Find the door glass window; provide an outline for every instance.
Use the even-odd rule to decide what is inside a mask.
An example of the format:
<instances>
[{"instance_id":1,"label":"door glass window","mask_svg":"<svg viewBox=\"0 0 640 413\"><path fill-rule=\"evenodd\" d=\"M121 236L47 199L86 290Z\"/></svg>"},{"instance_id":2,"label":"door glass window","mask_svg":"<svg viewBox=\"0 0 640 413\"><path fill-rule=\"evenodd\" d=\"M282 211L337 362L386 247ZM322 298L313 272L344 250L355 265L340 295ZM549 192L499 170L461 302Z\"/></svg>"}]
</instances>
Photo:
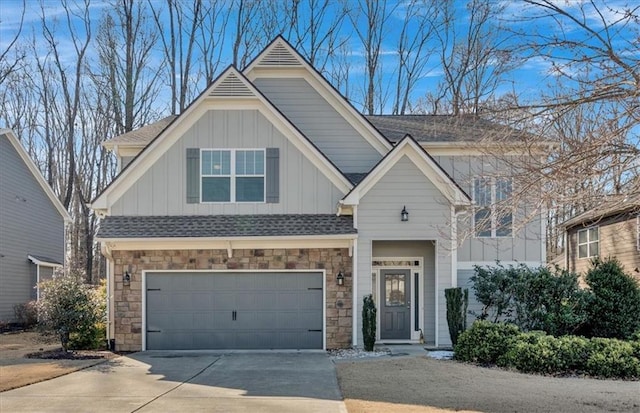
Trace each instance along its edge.
<instances>
[{"instance_id":1,"label":"door glass window","mask_svg":"<svg viewBox=\"0 0 640 413\"><path fill-rule=\"evenodd\" d=\"M405 292L405 274L385 274L385 299L387 307L400 306L406 305Z\"/></svg>"}]
</instances>

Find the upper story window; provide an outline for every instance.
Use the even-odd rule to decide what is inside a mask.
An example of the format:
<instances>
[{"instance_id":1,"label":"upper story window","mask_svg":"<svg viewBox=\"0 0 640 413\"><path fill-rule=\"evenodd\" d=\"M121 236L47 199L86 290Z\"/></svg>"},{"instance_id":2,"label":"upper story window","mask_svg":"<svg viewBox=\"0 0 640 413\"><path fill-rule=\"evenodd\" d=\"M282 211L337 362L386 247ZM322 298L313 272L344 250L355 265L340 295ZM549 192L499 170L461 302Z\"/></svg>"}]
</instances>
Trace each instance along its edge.
<instances>
[{"instance_id":1,"label":"upper story window","mask_svg":"<svg viewBox=\"0 0 640 413\"><path fill-rule=\"evenodd\" d=\"M578 234L578 258L589 258L594 257L599 255L599 227L593 227L587 229L579 230L577 236Z\"/></svg>"},{"instance_id":2,"label":"upper story window","mask_svg":"<svg viewBox=\"0 0 640 413\"><path fill-rule=\"evenodd\" d=\"M201 202L265 202L265 149L259 149L247 150L243 149L202 149L201 154Z\"/></svg>"},{"instance_id":3,"label":"upper story window","mask_svg":"<svg viewBox=\"0 0 640 413\"><path fill-rule=\"evenodd\" d=\"M474 180L474 199L476 206L474 217L475 233L476 237L512 237L513 217L512 207L505 202L511 197L512 189L512 183L511 178L497 177L476 177Z\"/></svg>"}]
</instances>

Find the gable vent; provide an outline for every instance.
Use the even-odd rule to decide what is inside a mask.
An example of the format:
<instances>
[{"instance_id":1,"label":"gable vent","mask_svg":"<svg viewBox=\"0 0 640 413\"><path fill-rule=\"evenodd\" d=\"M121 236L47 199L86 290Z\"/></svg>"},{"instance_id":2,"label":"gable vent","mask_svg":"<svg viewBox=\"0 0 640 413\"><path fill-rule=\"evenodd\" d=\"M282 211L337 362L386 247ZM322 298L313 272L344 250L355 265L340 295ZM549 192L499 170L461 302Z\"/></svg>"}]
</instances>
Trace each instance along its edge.
<instances>
[{"instance_id":1,"label":"gable vent","mask_svg":"<svg viewBox=\"0 0 640 413\"><path fill-rule=\"evenodd\" d=\"M282 44L277 44L259 61L259 66L302 66L299 60Z\"/></svg>"},{"instance_id":2,"label":"gable vent","mask_svg":"<svg viewBox=\"0 0 640 413\"><path fill-rule=\"evenodd\" d=\"M246 96L244 97L254 96L253 92L249 89L246 85L235 73L231 72L227 76L224 80L221 81L219 85L215 87L215 89L210 92L209 96L224 97L239 97Z\"/></svg>"}]
</instances>

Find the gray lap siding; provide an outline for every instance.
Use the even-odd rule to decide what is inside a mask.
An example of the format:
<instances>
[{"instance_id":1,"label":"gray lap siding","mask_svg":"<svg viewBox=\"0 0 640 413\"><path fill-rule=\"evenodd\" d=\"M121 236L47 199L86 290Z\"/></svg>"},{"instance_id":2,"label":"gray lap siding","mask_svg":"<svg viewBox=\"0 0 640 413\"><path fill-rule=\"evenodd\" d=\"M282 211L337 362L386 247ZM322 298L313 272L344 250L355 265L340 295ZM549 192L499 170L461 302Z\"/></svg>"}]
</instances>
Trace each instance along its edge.
<instances>
[{"instance_id":1,"label":"gray lap siding","mask_svg":"<svg viewBox=\"0 0 640 413\"><path fill-rule=\"evenodd\" d=\"M258 271L273 270L313 270L317 269L326 271L326 348L346 348L351 346L352 328L352 261L347 248L330 248L328 249L261 249L233 250L233 257L227 257L227 250L173 250L113 251L114 269L114 327L116 347L117 351L138 351L142 349L142 323L143 319L142 296L142 271L163 270L254 270ZM341 270L345 276L345 282L343 286L336 285L335 276ZM125 270L131 274L130 286L124 286L122 281Z\"/></svg>"}]
</instances>

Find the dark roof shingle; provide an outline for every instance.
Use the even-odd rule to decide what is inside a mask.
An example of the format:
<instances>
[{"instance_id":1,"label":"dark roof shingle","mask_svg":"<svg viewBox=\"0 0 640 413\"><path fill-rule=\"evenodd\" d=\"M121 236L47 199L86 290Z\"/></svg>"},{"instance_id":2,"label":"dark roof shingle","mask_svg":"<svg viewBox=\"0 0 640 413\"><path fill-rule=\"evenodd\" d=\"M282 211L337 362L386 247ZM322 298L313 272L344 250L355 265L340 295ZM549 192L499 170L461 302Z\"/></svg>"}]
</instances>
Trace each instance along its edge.
<instances>
[{"instance_id":1,"label":"dark roof shingle","mask_svg":"<svg viewBox=\"0 0 640 413\"><path fill-rule=\"evenodd\" d=\"M504 125L471 115L371 115L366 117L387 139L393 142L399 142L408 133L418 142L436 142L440 143L455 142L479 142L487 139L514 142L521 140L525 133Z\"/></svg>"},{"instance_id":2,"label":"dark roof shingle","mask_svg":"<svg viewBox=\"0 0 640 413\"><path fill-rule=\"evenodd\" d=\"M190 238L209 237L214 238L239 237L286 236L307 236L356 234L357 230L353 226L352 216L337 216L333 214L301 214L299 215L234 215L188 216L107 216L101 222L97 237L101 239L132 238Z\"/></svg>"}]
</instances>

